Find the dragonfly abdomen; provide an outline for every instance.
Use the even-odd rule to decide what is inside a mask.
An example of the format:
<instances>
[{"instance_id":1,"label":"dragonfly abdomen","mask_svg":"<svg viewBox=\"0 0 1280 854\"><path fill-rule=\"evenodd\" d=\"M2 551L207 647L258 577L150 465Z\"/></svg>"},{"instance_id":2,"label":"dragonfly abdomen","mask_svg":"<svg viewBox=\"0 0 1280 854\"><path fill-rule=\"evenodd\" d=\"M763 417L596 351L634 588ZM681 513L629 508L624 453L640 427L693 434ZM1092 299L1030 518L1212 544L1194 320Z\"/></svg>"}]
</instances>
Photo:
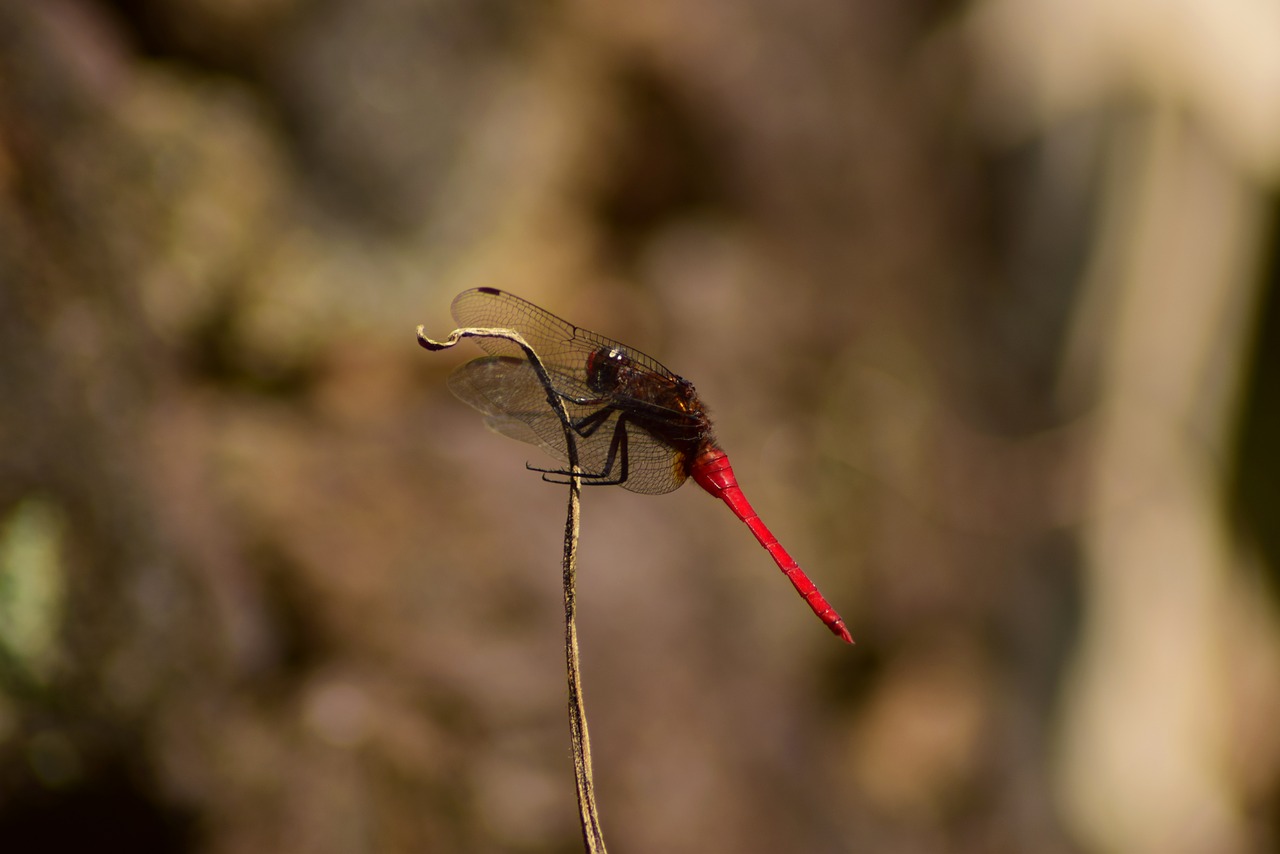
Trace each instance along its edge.
<instances>
[{"instance_id":1,"label":"dragonfly abdomen","mask_svg":"<svg viewBox=\"0 0 1280 854\"><path fill-rule=\"evenodd\" d=\"M830 630L847 643L853 642L843 620L755 512L738 485L734 472L726 454L712 443L706 443L696 455L690 472L695 481L706 491L724 501L738 518L745 523L759 542L765 548L796 591Z\"/></svg>"}]
</instances>

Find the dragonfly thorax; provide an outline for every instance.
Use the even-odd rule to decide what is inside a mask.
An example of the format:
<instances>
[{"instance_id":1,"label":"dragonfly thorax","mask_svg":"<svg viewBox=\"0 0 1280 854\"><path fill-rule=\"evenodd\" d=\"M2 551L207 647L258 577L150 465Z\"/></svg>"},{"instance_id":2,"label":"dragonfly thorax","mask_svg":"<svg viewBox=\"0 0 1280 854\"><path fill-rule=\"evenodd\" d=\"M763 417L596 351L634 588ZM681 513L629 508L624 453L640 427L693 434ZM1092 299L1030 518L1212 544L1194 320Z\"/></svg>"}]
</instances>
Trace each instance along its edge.
<instances>
[{"instance_id":1,"label":"dragonfly thorax","mask_svg":"<svg viewBox=\"0 0 1280 854\"><path fill-rule=\"evenodd\" d=\"M712 441L710 422L691 381L665 371L660 373L638 361L633 354L622 348L614 346L602 346L588 356L586 364L586 383L592 392L607 400L624 415L627 423L644 431L680 453L682 466L687 468L701 444Z\"/></svg>"},{"instance_id":2,"label":"dragonfly thorax","mask_svg":"<svg viewBox=\"0 0 1280 854\"><path fill-rule=\"evenodd\" d=\"M587 374L586 381L589 388L599 394L608 394L615 390L620 380L620 373L631 364L631 359L624 351L615 347L603 347L589 355L587 361Z\"/></svg>"}]
</instances>

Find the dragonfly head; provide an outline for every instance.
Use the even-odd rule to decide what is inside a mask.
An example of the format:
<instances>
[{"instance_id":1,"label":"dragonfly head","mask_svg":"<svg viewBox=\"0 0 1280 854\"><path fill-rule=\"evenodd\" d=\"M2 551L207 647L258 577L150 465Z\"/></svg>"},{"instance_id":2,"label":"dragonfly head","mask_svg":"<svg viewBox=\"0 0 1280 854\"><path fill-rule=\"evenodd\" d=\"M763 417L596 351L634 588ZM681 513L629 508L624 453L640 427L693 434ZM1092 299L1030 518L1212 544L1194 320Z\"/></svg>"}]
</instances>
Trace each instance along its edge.
<instances>
[{"instance_id":1,"label":"dragonfly head","mask_svg":"<svg viewBox=\"0 0 1280 854\"><path fill-rule=\"evenodd\" d=\"M588 356L586 367L586 381L589 388L596 393L607 394L617 387L620 372L632 362L631 358L621 349L614 347L602 347Z\"/></svg>"}]
</instances>

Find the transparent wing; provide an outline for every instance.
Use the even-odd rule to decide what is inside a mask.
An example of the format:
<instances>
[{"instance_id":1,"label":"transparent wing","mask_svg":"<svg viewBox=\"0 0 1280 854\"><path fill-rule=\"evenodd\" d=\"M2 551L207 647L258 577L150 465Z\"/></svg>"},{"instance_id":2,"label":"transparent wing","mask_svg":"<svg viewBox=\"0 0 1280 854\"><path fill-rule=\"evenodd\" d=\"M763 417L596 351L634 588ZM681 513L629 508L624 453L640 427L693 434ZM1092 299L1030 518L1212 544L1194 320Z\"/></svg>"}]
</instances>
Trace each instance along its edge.
<instances>
[{"instance_id":1,"label":"transparent wing","mask_svg":"<svg viewBox=\"0 0 1280 854\"><path fill-rule=\"evenodd\" d=\"M678 377L655 359L609 338L578 327L515 295L493 288L478 288L465 291L456 297L451 308L455 319L461 327L507 328L519 332L536 352L551 376L556 389L568 397L582 399L594 396L586 383L586 370L589 357L603 348L616 349L625 354L636 366L655 373L671 382L678 381ZM472 339L490 355L525 358L518 345L504 339Z\"/></svg>"}]
</instances>

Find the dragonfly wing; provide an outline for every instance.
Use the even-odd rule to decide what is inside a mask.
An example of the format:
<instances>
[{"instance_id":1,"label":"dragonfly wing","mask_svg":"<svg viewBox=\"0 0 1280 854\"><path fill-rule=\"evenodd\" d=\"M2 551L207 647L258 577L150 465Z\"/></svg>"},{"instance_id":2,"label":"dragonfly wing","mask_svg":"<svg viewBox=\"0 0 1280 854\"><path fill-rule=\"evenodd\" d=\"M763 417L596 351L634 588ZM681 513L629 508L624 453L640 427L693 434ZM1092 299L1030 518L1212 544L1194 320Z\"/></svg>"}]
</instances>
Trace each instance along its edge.
<instances>
[{"instance_id":1,"label":"dragonfly wing","mask_svg":"<svg viewBox=\"0 0 1280 854\"><path fill-rule=\"evenodd\" d=\"M554 446L550 444L530 426L525 422L510 416L488 416L485 420L486 427L499 434L540 448L553 458L563 461L568 457L563 446L563 433L561 432L560 446Z\"/></svg>"},{"instance_id":2,"label":"dragonfly wing","mask_svg":"<svg viewBox=\"0 0 1280 854\"><path fill-rule=\"evenodd\" d=\"M576 340L576 327L517 297L495 289L481 288L464 291L453 301L452 310L456 321L464 327L509 329L519 333L538 355L546 368L553 373L553 383L559 392L574 398L584 398L592 395L586 384L586 363L593 346L588 342ZM497 337L480 337L472 340L492 356L525 359L526 355L521 347L508 339Z\"/></svg>"},{"instance_id":3,"label":"dragonfly wing","mask_svg":"<svg viewBox=\"0 0 1280 854\"><path fill-rule=\"evenodd\" d=\"M516 439L545 448L561 459L565 458L565 444L561 423L548 402L546 391L530 363L525 358L498 356L474 360L461 366L449 377L448 386L458 398L487 416L486 423L495 431Z\"/></svg>"},{"instance_id":4,"label":"dragonfly wing","mask_svg":"<svg viewBox=\"0 0 1280 854\"><path fill-rule=\"evenodd\" d=\"M581 399L591 397L592 393L587 384L586 370L589 357L600 350L616 350L625 354L631 363L672 381L679 379L653 358L609 338L576 326L517 296L494 288L476 288L462 292L453 300L452 313L462 327L501 328L517 331L535 351L548 370L555 388L567 397ZM524 351L510 340L499 338L475 338L474 342L493 356L524 358Z\"/></svg>"},{"instance_id":5,"label":"dragonfly wing","mask_svg":"<svg viewBox=\"0 0 1280 854\"><path fill-rule=\"evenodd\" d=\"M518 415L549 408L546 394L530 364L522 358L510 357L490 357L471 361L457 368L448 379L449 388L458 398L486 415L493 416ZM549 410L548 417L554 417Z\"/></svg>"},{"instance_id":6,"label":"dragonfly wing","mask_svg":"<svg viewBox=\"0 0 1280 854\"><path fill-rule=\"evenodd\" d=\"M562 463L566 463L568 455L563 425L548 400L545 388L531 364L524 357L494 356L472 361L459 367L449 378L449 389L461 400L486 415L486 424L498 433L541 448ZM603 424L589 435L577 439L580 464L585 471L595 471L603 468L607 461L611 424ZM599 406L587 406L563 400L569 418L577 422L599 411ZM609 416L604 422L613 421L617 416Z\"/></svg>"}]
</instances>

